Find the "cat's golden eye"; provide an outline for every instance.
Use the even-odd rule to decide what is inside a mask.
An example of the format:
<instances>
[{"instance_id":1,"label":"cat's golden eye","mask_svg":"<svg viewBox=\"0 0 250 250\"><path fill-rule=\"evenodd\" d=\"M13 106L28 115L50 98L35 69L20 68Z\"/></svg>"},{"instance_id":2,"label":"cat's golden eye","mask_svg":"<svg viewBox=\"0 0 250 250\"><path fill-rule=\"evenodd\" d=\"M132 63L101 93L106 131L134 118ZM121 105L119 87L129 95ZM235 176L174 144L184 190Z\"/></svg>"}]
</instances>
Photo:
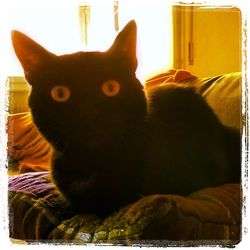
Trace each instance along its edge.
<instances>
[{"instance_id":1,"label":"cat's golden eye","mask_svg":"<svg viewBox=\"0 0 250 250\"><path fill-rule=\"evenodd\" d=\"M108 80L104 82L101 87L102 91L105 95L110 97L115 96L120 92L120 85L117 81L113 80Z\"/></svg>"},{"instance_id":2,"label":"cat's golden eye","mask_svg":"<svg viewBox=\"0 0 250 250\"><path fill-rule=\"evenodd\" d=\"M58 85L54 87L51 90L51 97L57 102L65 102L69 99L71 92L70 94L70 89L67 87L62 85Z\"/></svg>"}]
</instances>

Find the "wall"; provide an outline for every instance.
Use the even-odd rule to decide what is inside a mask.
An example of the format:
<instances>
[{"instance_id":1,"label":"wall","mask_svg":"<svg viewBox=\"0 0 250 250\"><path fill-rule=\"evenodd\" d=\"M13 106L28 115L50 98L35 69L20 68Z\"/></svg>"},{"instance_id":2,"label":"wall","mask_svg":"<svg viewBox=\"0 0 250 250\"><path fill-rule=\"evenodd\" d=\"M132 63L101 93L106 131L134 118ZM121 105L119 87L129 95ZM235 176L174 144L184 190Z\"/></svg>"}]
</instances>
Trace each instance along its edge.
<instances>
[{"instance_id":1,"label":"wall","mask_svg":"<svg viewBox=\"0 0 250 250\"><path fill-rule=\"evenodd\" d=\"M23 77L15 76L10 76L12 77L8 77L7 82L8 80L8 93L6 97L6 101L7 109L8 113L13 114L13 113L26 112L30 110L28 106L28 98L30 91L30 87Z\"/></svg>"},{"instance_id":2,"label":"wall","mask_svg":"<svg viewBox=\"0 0 250 250\"><path fill-rule=\"evenodd\" d=\"M241 13L239 9L235 8L226 8L224 7L216 8L200 6L174 6L174 67L186 69L190 71L194 74L201 77L206 77L237 71L241 71L241 41Z\"/></svg>"}]
</instances>

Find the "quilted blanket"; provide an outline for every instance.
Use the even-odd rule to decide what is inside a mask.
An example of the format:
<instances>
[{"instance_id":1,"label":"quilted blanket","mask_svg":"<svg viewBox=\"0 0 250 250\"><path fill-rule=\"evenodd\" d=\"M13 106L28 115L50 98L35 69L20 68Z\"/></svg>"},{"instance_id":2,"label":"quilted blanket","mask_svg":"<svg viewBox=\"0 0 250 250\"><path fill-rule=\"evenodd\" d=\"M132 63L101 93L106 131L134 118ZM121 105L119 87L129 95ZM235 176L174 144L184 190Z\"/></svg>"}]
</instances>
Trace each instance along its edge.
<instances>
[{"instance_id":1,"label":"quilted blanket","mask_svg":"<svg viewBox=\"0 0 250 250\"><path fill-rule=\"evenodd\" d=\"M10 228L10 237L18 239L24 239L31 242L44 240L51 243L72 243L76 244L97 243L104 243L130 245L139 244L139 245L148 244L156 246L178 245L217 244L227 246L233 245L240 241L241 233L241 190L239 184L228 184L220 187L212 188L208 188L192 194L187 197L183 197L175 195L152 195L143 197L138 201L123 208L103 220L92 214L76 214L71 206L56 190L50 180L48 172L32 172L11 177L9 182Z\"/></svg>"}]
</instances>

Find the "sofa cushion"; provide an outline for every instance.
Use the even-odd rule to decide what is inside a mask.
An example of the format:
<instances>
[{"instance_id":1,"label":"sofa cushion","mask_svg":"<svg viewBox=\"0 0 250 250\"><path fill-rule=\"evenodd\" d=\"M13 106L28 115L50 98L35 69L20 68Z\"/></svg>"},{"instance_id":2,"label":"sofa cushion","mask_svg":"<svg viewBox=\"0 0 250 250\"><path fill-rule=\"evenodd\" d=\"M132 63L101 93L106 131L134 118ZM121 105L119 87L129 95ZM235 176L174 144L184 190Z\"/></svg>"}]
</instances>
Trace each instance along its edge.
<instances>
[{"instance_id":1,"label":"sofa cushion","mask_svg":"<svg viewBox=\"0 0 250 250\"><path fill-rule=\"evenodd\" d=\"M52 152L52 148L40 133L34 124L31 115L29 111L24 113L19 113L12 115L8 115L7 125L8 145L8 153L9 161L12 165L12 169L16 168L19 173L23 173L33 171L44 171L49 169L49 166Z\"/></svg>"},{"instance_id":2,"label":"sofa cushion","mask_svg":"<svg viewBox=\"0 0 250 250\"><path fill-rule=\"evenodd\" d=\"M241 95L242 89L242 79L240 71L235 73L225 74L213 78L201 79L196 79L193 83L197 89L204 97L207 101L210 106L214 111L220 119L223 124L227 126L233 127L239 129L241 128L241 107L242 98L241 100L242 93Z\"/></svg>"}]
</instances>

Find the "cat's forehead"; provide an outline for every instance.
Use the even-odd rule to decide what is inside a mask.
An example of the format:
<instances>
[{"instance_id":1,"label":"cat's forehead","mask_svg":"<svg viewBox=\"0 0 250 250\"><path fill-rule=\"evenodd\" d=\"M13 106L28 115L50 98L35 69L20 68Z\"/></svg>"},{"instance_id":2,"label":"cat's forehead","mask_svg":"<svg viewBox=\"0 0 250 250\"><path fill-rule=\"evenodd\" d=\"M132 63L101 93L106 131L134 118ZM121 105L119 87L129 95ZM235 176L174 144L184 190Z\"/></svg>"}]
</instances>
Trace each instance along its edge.
<instances>
[{"instance_id":1,"label":"cat's forehead","mask_svg":"<svg viewBox=\"0 0 250 250\"><path fill-rule=\"evenodd\" d=\"M85 74L93 72L105 72L107 73L113 70L117 67L117 63L115 63L116 59L111 55L107 53L103 52L75 52L77 53L63 55L58 57L57 56L56 65L58 65L60 69L65 71L74 73L79 72L85 73Z\"/></svg>"},{"instance_id":2,"label":"cat's forehead","mask_svg":"<svg viewBox=\"0 0 250 250\"><path fill-rule=\"evenodd\" d=\"M76 53L57 56L51 61L46 64L44 69L43 74L49 82L57 83L58 81L72 84L82 84L82 82L88 82L90 84L112 78L116 79L120 79L124 73L124 68L118 62L116 57L105 52L76 52Z\"/></svg>"},{"instance_id":3,"label":"cat's forehead","mask_svg":"<svg viewBox=\"0 0 250 250\"><path fill-rule=\"evenodd\" d=\"M68 66L70 64L89 65L95 65L107 63L112 61L113 58L108 53L102 52L92 51L94 52L80 52L82 51L71 54L68 54L62 55L58 57L58 62L63 65L64 64Z\"/></svg>"}]
</instances>

